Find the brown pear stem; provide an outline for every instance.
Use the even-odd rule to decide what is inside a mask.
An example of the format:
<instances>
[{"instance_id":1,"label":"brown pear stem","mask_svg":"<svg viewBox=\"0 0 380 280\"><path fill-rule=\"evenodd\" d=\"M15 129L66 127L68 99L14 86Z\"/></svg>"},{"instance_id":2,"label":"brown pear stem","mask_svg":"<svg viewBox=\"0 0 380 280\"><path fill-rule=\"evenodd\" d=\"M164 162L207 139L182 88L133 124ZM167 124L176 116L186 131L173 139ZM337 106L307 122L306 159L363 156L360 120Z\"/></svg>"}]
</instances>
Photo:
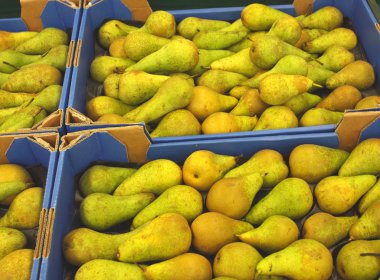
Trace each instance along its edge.
<instances>
[{"instance_id":1,"label":"brown pear stem","mask_svg":"<svg viewBox=\"0 0 380 280\"><path fill-rule=\"evenodd\" d=\"M315 59L313 60L322 66L324 65L322 62L317 59Z\"/></svg>"},{"instance_id":2,"label":"brown pear stem","mask_svg":"<svg viewBox=\"0 0 380 280\"><path fill-rule=\"evenodd\" d=\"M380 257L380 253L361 253L360 256L371 256Z\"/></svg>"},{"instance_id":3,"label":"brown pear stem","mask_svg":"<svg viewBox=\"0 0 380 280\"><path fill-rule=\"evenodd\" d=\"M20 68L6 61L2 61L3 63L4 64L14 68L18 70L20 69Z\"/></svg>"}]
</instances>

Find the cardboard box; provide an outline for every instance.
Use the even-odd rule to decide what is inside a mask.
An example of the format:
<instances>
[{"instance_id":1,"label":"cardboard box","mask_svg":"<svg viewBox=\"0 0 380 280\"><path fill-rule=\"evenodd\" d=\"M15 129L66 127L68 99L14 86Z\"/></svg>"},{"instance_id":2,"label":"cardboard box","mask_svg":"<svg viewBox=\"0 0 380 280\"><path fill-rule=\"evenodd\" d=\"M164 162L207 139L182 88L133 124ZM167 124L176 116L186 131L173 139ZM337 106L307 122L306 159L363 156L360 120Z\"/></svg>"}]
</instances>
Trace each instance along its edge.
<instances>
[{"instance_id":1,"label":"cardboard box","mask_svg":"<svg viewBox=\"0 0 380 280\"><path fill-rule=\"evenodd\" d=\"M95 45L97 33L97 29L106 21L112 19L117 19L127 21L132 19L131 15L127 7L119 0L109 0L107 1L99 1L92 5L85 5L82 20L79 35L70 93L66 115L66 125L68 132L72 132L89 129L109 127L116 127L122 125L113 125L95 122L85 116L86 93L88 84L90 78L89 73L90 65L95 56ZM314 4L315 10L328 5L336 6L348 17L352 20L353 27L358 35L359 40L365 51L368 60L374 65L377 77L380 77L380 58L377 54L380 47L380 37L376 19L373 15L367 1L363 0L316 0ZM302 127L288 129L256 131L222 134L156 138L151 141L154 143L160 143L216 139L229 139L239 137L245 137L271 135L286 135L306 133L332 132L336 127L336 125L322 125L324 126ZM243 7L233 7L231 8L223 8L180 10L170 11L176 18L178 22L189 16L195 16L204 18L226 20L232 21L238 18ZM291 5L275 5L273 7L293 15L295 14L295 8ZM100 94L100 86L95 89L92 86L89 90L94 95ZM380 81L377 79L377 89L371 90L379 94ZM297 1L305 4L313 1L311 1ZM307 10L309 5L302 8Z\"/></svg>"},{"instance_id":2,"label":"cardboard box","mask_svg":"<svg viewBox=\"0 0 380 280\"><path fill-rule=\"evenodd\" d=\"M0 164L11 163L18 164L24 167L30 172L33 177L38 177L40 182L35 181L36 184L44 184L39 187L45 187L44 196L38 229L28 231L28 232L39 231L32 234L36 236L34 252L34 258L31 279L39 279L39 275L45 231L47 222L47 216L54 184L56 165L58 161L58 155L59 135L56 133L41 133L39 134L30 134L4 135L0 135Z\"/></svg>"},{"instance_id":3,"label":"cardboard box","mask_svg":"<svg viewBox=\"0 0 380 280\"><path fill-rule=\"evenodd\" d=\"M20 18L0 19L0 30L12 32L17 32L29 30L34 31L39 31L43 28L48 27L55 27L66 31L71 36L70 40L68 56L63 82L60 102L58 110L54 112L30 129L21 129L16 133L30 133L33 131L44 132L51 131L58 132L62 134L65 132L64 123L64 114L67 104L72 72L72 64L74 57L74 52L78 35L82 11L81 7L67 0L62 0L50 1L44 0L40 1L30 0L21 0L21 5L22 9Z\"/></svg>"}]
</instances>

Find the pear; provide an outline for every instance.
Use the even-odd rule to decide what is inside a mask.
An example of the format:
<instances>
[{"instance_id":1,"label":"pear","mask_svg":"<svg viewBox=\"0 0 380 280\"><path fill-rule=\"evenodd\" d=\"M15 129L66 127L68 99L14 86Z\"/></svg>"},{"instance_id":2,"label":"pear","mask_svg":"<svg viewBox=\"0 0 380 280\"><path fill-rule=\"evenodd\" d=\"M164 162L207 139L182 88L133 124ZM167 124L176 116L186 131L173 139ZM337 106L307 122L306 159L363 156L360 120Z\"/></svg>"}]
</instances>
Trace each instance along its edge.
<instances>
[{"instance_id":1,"label":"pear","mask_svg":"<svg viewBox=\"0 0 380 280\"><path fill-rule=\"evenodd\" d=\"M92 62L90 68L90 74L92 79L98 82L104 82L106 78L110 75L114 73L122 73L125 69L133 64L135 62L128 58L122 58L107 56L97 56Z\"/></svg>"},{"instance_id":2,"label":"pear","mask_svg":"<svg viewBox=\"0 0 380 280\"><path fill-rule=\"evenodd\" d=\"M287 178L276 185L265 197L255 204L246 216L245 220L254 225L260 224L269 217L275 215L281 215L286 216L292 219L298 219L304 217L311 209L313 205L313 196L309 186L304 180L297 178Z\"/></svg>"},{"instance_id":3,"label":"pear","mask_svg":"<svg viewBox=\"0 0 380 280\"><path fill-rule=\"evenodd\" d=\"M336 267L338 274L342 279L347 280L362 279L364 280L377 279L380 274L380 264L378 255L380 251L380 240L366 241L368 240L357 240L344 245L340 250L337 256L336 261Z\"/></svg>"},{"instance_id":4,"label":"pear","mask_svg":"<svg viewBox=\"0 0 380 280\"><path fill-rule=\"evenodd\" d=\"M235 278L223 276L219 277L212 278L212 280L238 280Z\"/></svg>"},{"instance_id":5,"label":"pear","mask_svg":"<svg viewBox=\"0 0 380 280\"><path fill-rule=\"evenodd\" d=\"M211 255L215 254L225 245L239 240L236 235L253 229L252 225L246 222L230 218L222 214L215 212L207 212L202 214L195 219L191 225L193 236L193 247L204 255Z\"/></svg>"},{"instance_id":6,"label":"pear","mask_svg":"<svg viewBox=\"0 0 380 280\"><path fill-rule=\"evenodd\" d=\"M226 50L210 50L200 49L198 50L199 54L199 60L196 66L188 72L191 75L196 75L201 74L207 71L207 69L210 65L212 62L220 60L220 59L228 57L234 54L232 51Z\"/></svg>"},{"instance_id":7,"label":"pear","mask_svg":"<svg viewBox=\"0 0 380 280\"><path fill-rule=\"evenodd\" d=\"M298 126L298 121L297 117L293 111L289 107L283 106L273 106L268 108L263 112L256 125L254 130L258 130L277 129L293 128Z\"/></svg>"},{"instance_id":8,"label":"pear","mask_svg":"<svg viewBox=\"0 0 380 280\"><path fill-rule=\"evenodd\" d=\"M201 134L201 125L197 119L190 111L181 109L177 110L171 112L164 116L155 129L150 134L151 138L162 137L184 136L191 135L197 135Z\"/></svg>"},{"instance_id":9,"label":"pear","mask_svg":"<svg viewBox=\"0 0 380 280\"><path fill-rule=\"evenodd\" d=\"M131 168L113 167L101 165L94 165L86 170L81 176L79 182L79 190L81 194L85 197L91 194L96 193L106 193L111 194L125 179L129 177L136 172L136 169Z\"/></svg>"},{"instance_id":10,"label":"pear","mask_svg":"<svg viewBox=\"0 0 380 280\"><path fill-rule=\"evenodd\" d=\"M265 103L272 105L279 105L283 104L295 96L307 92L311 88L313 84L312 80L306 77L298 75L273 74L268 76L261 80L259 85L260 97Z\"/></svg>"},{"instance_id":11,"label":"pear","mask_svg":"<svg viewBox=\"0 0 380 280\"><path fill-rule=\"evenodd\" d=\"M292 176L302 179L309 183L316 183L326 177L337 173L339 169L349 156L349 153L345 151L312 144L304 144L298 146L292 150L289 159L289 164Z\"/></svg>"},{"instance_id":12,"label":"pear","mask_svg":"<svg viewBox=\"0 0 380 280\"><path fill-rule=\"evenodd\" d=\"M207 19L195 17L187 17L184 19L178 24L177 29L178 33L182 36L186 38L191 40L194 36L194 35L200 31L213 31L222 29L231 25L230 23L226 21Z\"/></svg>"},{"instance_id":13,"label":"pear","mask_svg":"<svg viewBox=\"0 0 380 280\"><path fill-rule=\"evenodd\" d=\"M271 28L268 32L269 33L266 34L275 36L279 38L285 42L289 44L294 45L297 43L301 36L302 30L302 28L296 19L292 17L283 17L274 22Z\"/></svg>"},{"instance_id":14,"label":"pear","mask_svg":"<svg viewBox=\"0 0 380 280\"><path fill-rule=\"evenodd\" d=\"M9 49L13 49L24 42L32 38L38 34L38 32L31 31L15 32L0 31L0 51L3 51Z\"/></svg>"},{"instance_id":15,"label":"pear","mask_svg":"<svg viewBox=\"0 0 380 280\"><path fill-rule=\"evenodd\" d=\"M162 193L167 189L171 187L176 185L181 184L182 178L182 173L181 169L175 162L165 159L158 159L146 163L130 176L125 179L116 189L113 194L120 196L130 195L139 193L150 192L158 195Z\"/></svg>"},{"instance_id":16,"label":"pear","mask_svg":"<svg viewBox=\"0 0 380 280\"><path fill-rule=\"evenodd\" d=\"M237 165L238 157L213 153L213 152L205 150L199 150L192 153L185 161L182 169L183 173L183 179L186 184L195 188L200 191L208 191L213 184L223 177L224 174Z\"/></svg>"},{"instance_id":17,"label":"pear","mask_svg":"<svg viewBox=\"0 0 380 280\"><path fill-rule=\"evenodd\" d=\"M321 29L302 29L301 35L298 41L295 45L298 48L302 48L305 43L309 41L311 41L319 37L324 34L328 33L328 31Z\"/></svg>"},{"instance_id":18,"label":"pear","mask_svg":"<svg viewBox=\"0 0 380 280\"><path fill-rule=\"evenodd\" d=\"M142 71L136 70L126 72L120 76L118 88L118 98L126 104L131 105L138 105L148 100L157 92L159 88L169 77L162 75L154 75Z\"/></svg>"},{"instance_id":19,"label":"pear","mask_svg":"<svg viewBox=\"0 0 380 280\"><path fill-rule=\"evenodd\" d=\"M99 231L103 231L113 226L131 219L132 218L145 207L152 202L155 198L154 194L146 193L136 194L128 196L114 196L102 193L95 193L88 196L81 202L80 209L80 215L82 223L89 228Z\"/></svg>"},{"instance_id":20,"label":"pear","mask_svg":"<svg viewBox=\"0 0 380 280\"><path fill-rule=\"evenodd\" d=\"M172 111L186 107L190 103L193 93L193 86L186 79L179 77L171 77L163 82L161 86L156 93L151 99L124 115L125 118L132 120L136 122L143 122L148 123L157 120L168 113Z\"/></svg>"},{"instance_id":21,"label":"pear","mask_svg":"<svg viewBox=\"0 0 380 280\"><path fill-rule=\"evenodd\" d=\"M256 269L257 275L267 275L284 276L291 279L316 280L318 279L323 280L330 279L333 269L333 259L331 254L325 246L317 241L310 239L302 239L294 242L283 250L272 254L266 257L257 264ZM303 264L307 260L308 265Z\"/></svg>"},{"instance_id":22,"label":"pear","mask_svg":"<svg viewBox=\"0 0 380 280\"><path fill-rule=\"evenodd\" d=\"M248 161L241 165L233 169L226 174L224 178L230 178L244 176L250 174L256 173L260 173L263 178L263 187L268 188L273 187L288 176L288 172L289 170L281 154L274 150L265 149L259 151L252 156Z\"/></svg>"},{"instance_id":23,"label":"pear","mask_svg":"<svg viewBox=\"0 0 380 280\"><path fill-rule=\"evenodd\" d=\"M268 33L265 31L255 31L257 32L252 32L248 33L246 38L228 48L228 50L235 52L238 52L246 48L249 48L253 46L257 38L262 35Z\"/></svg>"},{"instance_id":24,"label":"pear","mask_svg":"<svg viewBox=\"0 0 380 280\"><path fill-rule=\"evenodd\" d=\"M348 109L353 109L357 103L361 100L362 96L359 90L352 86L348 85L344 85L337 88L333 91L315 107L322 108L333 111L338 111L343 112Z\"/></svg>"},{"instance_id":25,"label":"pear","mask_svg":"<svg viewBox=\"0 0 380 280\"><path fill-rule=\"evenodd\" d=\"M262 256L260 254L256 249L249 245L241 242L236 242L225 245L221 248L216 255L214 259L213 269L215 276L223 276L234 277L238 279L251 280L255 279L255 271L254 269L259 261L262 260Z\"/></svg>"},{"instance_id":26,"label":"pear","mask_svg":"<svg viewBox=\"0 0 380 280\"><path fill-rule=\"evenodd\" d=\"M219 93L225 93L234 87L247 79L244 75L237 73L219 70L209 70L202 74L198 81L198 86L205 86L210 88Z\"/></svg>"},{"instance_id":27,"label":"pear","mask_svg":"<svg viewBox=\"0 0 380 280\"><path fill-rule=\"evenodd\" d=\"M309 15L304 17L300 19L300 23L303 28L312 28L321 29L329 31L339 27L343 24L343 15L340 10L335 7L331 6L326 6Z\"/></svg>"},{"instance_id":28,"label":"pear","mask_svg":"<svg viewBox=\"0 0 380 280\"><path fill-rule=\"evenodd\" d=\"M300 126L317 126L331 124L338 124L339 122L343 117L344 113L342 112L336 112L328 110L321 108L313 108L304 113L300 120Z\"/></svg>"},{"instance_id":29,"label":"pear","mask_svg":"<svg viewBox=\"0 0 380 280\"><path fill-rule=\"evenodd\" d=\"M340 215L352 208L356 203L376 182L376 177L372 175L360 175L356 176L332 176L322 179L317 185L315 189L315 196L318 202L319 207L324 211L333 214Z\"/></svg>"},{"instance_id":30,"label":"pear","mask_svg":"<svg viewBox=\"0 0 380 280\"><path fill-rule=\"evenodd\" d=\"M7 255L12 252L16 250L24 248L27 242L25 235L20 231L15 229L3 227L0 227L0 260Z\"/></svg>"},{"instance_id":31,"label":"pear","mask_svg":"<svg viewBox=\"0 0 380 280\"><path fill-rule=\"evenodd\" d=\"M25 93L17 93L9 92L2 90L0 90L0 108L7 108L19 106L23 104L32 100L36 95L37 94Z\"/></svg>"},{"instance_id":32,"label":"pear","mask_svg":"<svg viewBox=\"0 0 380 280\"><path fill-rule=\"evenodd\" d=\"M307 218L303 225L302 237L306 239L313 239L318 241L324 245L329 248L333 246L339 242L346 237L347 237L350 227L356 222L358 218L357 216L345 217L335 217L327 213L319 212Z\"/></svg>"},{"instance_id":33,"label":"pear","mask_svg":"<svg viewBox=\"0 0 380 280\"><path fill-rule=\"evenodd\" d=\"M290 75L299 75L306 76L308 71L307 63L304 58L294 55L287 55L282 57L271 70L265 72L260 75L251 78L241 83L243 85L248 86L254 88L258 88L261 81L266 77L272 74L280 73Z\"/></svg>"},{"instance_id":34,"label":"pear","mask_svg":"<svg viewBox=\"0 0 380 280\"><path fill-rule=\"evenodd\" d=\"M67 57L69 49L69 47L65 45L59 45L57 46L52 48L40 59L24 66L24 67L28 67L31 65L41 64L45 64L50 65L58 69L62 72L64 72L66 68Z\"/></svg>"},{"instance_id":35,"label":"pear","mask_svg":"<svg viewBox=\"0 0 380 280\"><path fill-rule=\"evenodd\" d=\"M10 182L1 182L0 185L0 201L2 201L13 196L18 194L22 191L33 185L33 184L20 181L12 181Z\"/></svg>"},{"instance_id":36,"label":"pear","mask_svg":"<svg viewBox=\"0 0 380 280\"><path fill-rule=\"evenodd\" d=\"M126 52L124 48L125 41L127 36L123 36L114 40L109 47L109 52L110 56L115 57L123 58L127 58L128 57Z\"/></svg>"},{"instance_id":37,"label":"pear","mask_svg":"<svg viewBox=\"0 0 380 280\"><path fill-rule=\"evenodd\" d=\"M1 73L0 71L0 89L6 81L10 75L10 74Z\"/></svg>"},{"instance_id":38,"label":"pear","mask_svg":"<svg viewBox=\"0 0 380 280\"><path fill-rule=\"evenodd\" d=\"M380 143L380 139L371 138L363 141L354 148L347 160L342 166L339 170L339 176L352 176L365 174L369 174L378 175L380 172L380 149L379 151Z\"/></svg>"},{"instance_id":39,"label":"pear","mask_svg":"<svg viewBox=\"0 0 380 280\"><path fill-rule=\"evenodd\" d=\"M30 249L21 249L12 252L7 255L0 260L0 274L3 279L9 279L28 280L30 279L32 270L33 262L33 257L34 251Z\"/></svg>"},{"instance_id":40,"label":"pear","mask_svg":"<svg viewBox=\"0 0 380 280\"><path fill-rule=\"evenodd\" d=\"M109 124L125 124L134 123L134 122L123 117L119 115L115 114L107 114L103 115L97 119L97 122L101 122Z\"/></svg>"},{"instance_id":41,"label":"pear","mask_svg":"<svg viewBox=\"0 0 380 280\"><path fill-rule=\"evenodd\" d=\"M360 214L363 214L373 202L380 199L380 180L378 180L376 184L362 197L360 201L358 206L358 210Z\"/></svg>"},{"instance_id":42,"label":"pear","mask_svg":"<svg viewBox=\"0 0 380 280\"><path fill-rule=\"evenodd\" d=\"M57 85L50 85L37 94L37 95L29 105L30 106L38 106L42 108L48 112L49 113L51 113L57 110L59 106L61 97L62 87L63 86Z\"/></svg>"},{"instance_id":43,"label":"pear","mask_svg":"<svg viewBox=\"0 0 380 280\"><path fill-rule=\"evenodd\" d=\"M150 73L154 73L158 72L163 73L170 73L185 72L190 70L194 68L197 64L199 59L198 50L196 46L192 42L185 39L179 40L173 40L167 44L157 51L145 57L135 64L127 68L128 71L133 70L141 70Z\"/></svg>"},{"instance_id":44,"label":"pear","mask_svg":"<svg viewBox=\"0 0 380 280\"><path fill-rule=\"evenodd\" d=\"M39 33L28 40L18 45L15 49L16 51L27 54L43 54L47 52L54 47L61 45L68 45L69 41L69 37L65 31L56 28L48 27L50 28L45 28Z\"/></svg>"},{"instance_id":45,"label":"pear","mask_svg":"<svg viewBox=\"0 0 380 280\"><path fill-rule=\"evenodd\" d=\"M46 87L50 85L57 85L61 84L62 80L62 75L59 70L49 65L42 64L38 64L23 68L14 72L9 76L4 84L3 84L1 89L8 91L15 92L21 92L34 93L42 91Z\"/></svg>"},{"instance_id":46,"label":"pear","mask_svg":"<svg viewBox=\"0 0 380 280\"><path fill-rule=\"evenodd\" d=\"M351 240L358 239L380 239L380 230L379 226L380 222L380 200L376 200L371 204L367 208L359 219L359 220L354 223L350 229L349 234ZM364 176L366 175L361 175Z\"/></svg>"},{"instance_id":47,"label":"pear","mask_svg":"<svg viewBox=\"0 0 380 280\"><path fill-rule=\"evenodd\" d=\"M257 275L255 278L255 280L288 280L288 278L276 275ZM225 279L228 280L230 279Z\"/></svg>"},{"instance_id":48,"label":"pear","mask_svg":"<svg viewBox=\"0 0 380 280\"><path fill-rule=\"evenodd\" d=\"M230 90L228 94L240 100L241 97L250 90L251 90L251 88L247 86L242 86L238 85L236 86L235 86ZM257 92L258 94L258 91Z\"/></svg>"},{"instance_id":49,"label":"pear","mask_svg":"<svg viewBox=\"0 0 380 280\"><path fill-rule=\"evenodd\" d=\"M314 65L318 65L322 64L323 67L327 69L332 71L337 72L344 68L347 65L351 63L355 60L354 54L345 48L341 46L337 45L333 45L327 49L323 54L323 55L318 58L316 62L310 62L316 64Z\"/></svg>"},{"instance_id":50,"label":"pear","mask_svg":"<svg viewBox=\"0 0 380 280\"><path fill-rule=\"evenodd\" d=\"M117 99L119 98L119 86L120 78L122 74L114 73L109 75L108 75L106 79L104 80L103 85L104 95L110 97Z\"/></svg>"},{"instance_id":51,"label":"pear","mask_svg":"<svg viewBox=\"0 0 380 280\"><path fill-rule=\"evenodd\" d=\"M357 44L357 38L355 34L352 30L345 28L336 28L328 33L321 36L311 41L305 43L303 49L310 53L322 53L326 51L330 46L337 45L343 47L349 50L353 49Z\"/></svg>"},{"instance_id":52,"label":"pear","mask_svg":"<svg viewBox=\"0 0 380 280\"><path fill-rule=\"evenodd\" d=\"M217 112L221 112L230 111L239 101L234 97L221 94L205 86L197 86L193 88L193 94L190 102L186 109L190 111L199 121L203 121L205 119L210 115Z\"/></svg>"},{"instance_id":53,"label":"pear","mask_svg":"<svg viewBox=\"0 0 380 280\"><path fill-rule=\"evenodd\" d=\"M244 176L233 178L224 178L216 182L210 189L207 195L206 204L208 210L214 212L220 213L234 219L240 219L245 216L251 207L252 202L255 196L262 186L263 180L259 172Z\"/></svg>"},{"instance_id":54,"label":"pear","mask_svg":"<svg viewBox=\"0 0 380 280\"><path fill-rule=\"evenodd\" d=\"M42 56L40 55L29 55L18 52L14 50L9 50L11 49L0 52L0 72L5 73L12 73L20 68L25 65L29 64L38 60L42 58Z\"/></svg>"},{"instance_id":55,"label":"pear","mask_svg":"<svg viewBox=\"0 0 380 280\"><path fill-rule=\"evenodd\" d=\"M114 114L123 115L130 111L134 109L134 107L126 104L114 98L106 96L97 96L86 103L86 113L88 117L95 121L100 117L103 115L108 114Z\"/></svg>"},{"instance_id":56,"label":"pear","mask_svg":"<svg viewBox=\"0 0 380 280\"><path fill-rule=\"evenodd\" d=\"M233 109L230 113L234 115L241 116L248 116L252 117L256 115L260 116L269 106L269 105L263 102L260 97L259 92L257 89L248 89L248 90L240 99L238 103Z\"/></svg>"},{"instance_id":57,"label":"pear","mask_svg":"<svg viewBox=\"0 0 380 280\"><path fill-rule=\"evenodd\" d=\"M198 48L202 49L213 50L219 50L226 49L240 41L247 35L247 31L222 31L218 30L216 31L201 31L195 34L192 40Z\"/></svg>"},{"instance_id":58,"label":"pear","mask_svg":"<svg viewBox=\"0 0 380 280\"><path fill-rule=\"evenodd\" d=\"M298 117L319 103L322 99L320 96L308 93L303 93L292 98L285 103L284 102L284 106L286 106L292 110Z\"/></svg>"},{"instance_id":59,"label":"pear","mask_svg":"<svg viewBox=\"0 0 380 280\"><path fill-rule=\"evenodd\" d=\"M290 17L289 15L281 11L262 4L255 3L249 5L244 8L241 14L241 19L244 25L251 30L255 31L262 30L269 30L275 21L281 18Z\"/></svg>"},{"instance_id":60,"label":"pear","mask_svg":"<svg viewBox=\"0 0 380 280\"><path fill-rule=\"evenodd\" d=\"M238 132L251 131L255 126L257 122L257 117L239 116L223 112L216 112L207 117L202 124L202 132L205 134L218 134L223 133Z\"/></svg>"},{"instance_id":61,"label":"pear","mask_svg":"<svg viewBox=\"0 0 380 280\"><path fill-rule=\"evenodd\" d=\"M147 280L156 280L154 279L169 280L173 279L190 280L194 279L203 280L208 280L212 278L212 268L210 262L206 258L201 255L193 253L186 253L173 258L159 263L153 264L145 268L144 269L144 275Z\"/></svg>"},{"instance_id":62,"label":"pear","mask_svg":"<svg viewBox=\"0 0 380 280\"><path fill-rule=\"evenodd\" d=\"M241 19L240 18L236 20L229 25L221 29L218 30L222 31L242 31L249 32L250 30L246 27L243 24Z\"/></svg>"},{"instance_id":63,"label":"pear","mask_svg":"<svg viewBox=\"0 0 380 280\"><path fill-rule=\"evenodd\" d=\"M29 107L22 108L18 110L11 115L2 120L1 121L0 129L0 133L7 133L16 132L20 129L25 128L31 128L38 123L48 115L45 110L38 106L27 106Z\"/></svg>"},{"instance_id":64,"label":"pear","mask_svg":"<svg viewBox=\"0 0 380 280\"><path fill-rule=\"evenodd\" d=\"M260 68L265 69L269 69L273 67L280 59L287 55L296 55L308 60L311 58L311 55L289 44L274 36L268 35L267 34L259 37L254 45L251 49L250 56L253 63Z\"/></svg>"},{"instance_id":65,"label":"pear","mask_svg":"<svg viewBox=\"0 0 380 280\"><path fill-rule=\"evenodd\" d=\"M258 227L242 234L238 235L238 238L242 241L251 245L256 248L264 251L268 253L272 253L283 249L298 239L299 231L296 223L288 217L279 215L274 215L269 217ZM279 235L282 238L278 238Z\"/></svg>"},{"instance_id":66,"label":"pear","mask_svg":"<svg viewBox=\"0 0 380 280\"><path fill-rule=\"evenodd\" d=\"M261 69L251 62L250 57L250 48L246 48L234 54L214 61L210 64L210 68L213 69L226 71L238 73L246 76L251 77L257 73Z\"/></svg>"},{"instance_id":67,"label":"pear","mask_svg":"<svg viewBox=\"0 0 380 280\"><path fill-rule=\"evenodd\" d=\"M143 274L143 271L138 264L132 264L124 263L108 260L99 259L95 259L86 263L80 267L77 271L75 275L75 280L88 280L96 278L106 280L106 279L113 280L121 280L125 279L136 280L146 280Z\"/></svg>"},{"instance_id":68,"label":"pear","mask_svg":"<svg viewBox=\"0 0 380 280\"><path fill-rule=\"evenodd\" d=\"M138 28L133 26L128 25L118 20L110 20L106 22L99 28L98 35L98 40L100 44L103 48L108 49L112 43L113 42L118 38L128 35L129 32L133 31L138 30Z\"/></svg>"},{"instance_id":69,"label":"pear","mask_svg":"<svg viewBox=\"0 0 380 280\"><path fill-rule=\"evenodd\" d=\"M326 86L330 89L334 89L340 86L345 85L350 85L355 87L360 90L364 90L369 88L374 85L375 81L375 77L374 70L371 64L365 61L357 60L347 65L341 70L326 81Z\"/></svg>"},{"instance_id":70,"label":"pear","mask_svg":"<svg viewBox=\"0 0 380 280\"><path fill-rule=\"evenodd\" d=\"M159 10L151 13L146 20L143 26L137 31L141 31L149 33L158 36L166 38L170 38L171 37L175 34L176 30L176 24L174 16L170 13L166 11Z\"/></svg>"},{"instance_id":71,"label":"pear","mask_svg":"<svg viewBox=\"0 0 380 280\"><path fill-rule=\"evenodd\" d=\"M321 88L321 86L325 86L328 79L335 75L335 72L329 70L319 65L315 65L310 63L308 63L307 68L307 77L314 82L314 84L311 90L316 90Z\"/></svg>"},{"instance_id":72,"label":"pear","mask_svg":"<svg viewBox=\"0 0 380 280\"><path fill-rule=\"evenodd\" d=\"M203 209L203 202L201 194L193 188L185 185L178 185L170 188L163 192L158 198L143 209L135 216L132 222L132 228L136 228L160 215L167 213L177 213L182 215L190 223L198 216L202 213Z\"/></svg>"},{"instance_id":73,"label":"pear","mask_svg":"<svg viewBox=\"0 0 380 280\"><path fill-rule=\"evenodd\" d=\"M186 220L182 215L174 213L168 213L159 216L151 221L145 224L133 231L127 234L127 237L122 244L118 247L117 258L119 261L132 263L135 262L142 262L164 260L172 258L187 252L190 248L192 236L190 228Z\"/></svg>"},{"instance_id":74,"label":"pear","mask_svg":"<svg viewBox=\"0 0 380 280\"><path fill-rule=\"evenodd\" d=\"M370 108L376 108L380 107L380 97L378 96L369 96L364 98L356 104L355 109L356 110L358 110Z\"/></svg>"}]
</instances>

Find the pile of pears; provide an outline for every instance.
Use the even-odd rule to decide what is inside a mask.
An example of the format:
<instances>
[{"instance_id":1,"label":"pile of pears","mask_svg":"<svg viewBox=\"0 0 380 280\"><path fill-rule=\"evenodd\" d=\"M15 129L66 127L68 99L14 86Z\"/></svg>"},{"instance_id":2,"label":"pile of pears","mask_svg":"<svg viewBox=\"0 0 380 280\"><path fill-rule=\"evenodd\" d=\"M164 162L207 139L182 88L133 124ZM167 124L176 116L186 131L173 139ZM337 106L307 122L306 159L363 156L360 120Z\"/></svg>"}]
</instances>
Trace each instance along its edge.
<instances>
[{"instance_id":1,"label":"pile of pears","mask_svg":"<svg viewBox=\"0 0 380 280\"><path fill-rule=\"evenodd\" d=\"M65 31L55 28L46 28L39 32L28 31L22 32L14 32L0 31L0 133L8 133L15 132L23 128L31 128L40 122L50 114L58 109L62 88L63 77L66 67L69 39L68 35Z\"/></svg>"},{"instance_id":2,"label":"pile of pears","mask_svg":"<svg viewBox=\"0 0 380 280\"><path fill-rule=\"evenodd\" d=\"M15 164L1 164L0 167L0 279L10 279L29 280L31 275L34 253L33 249L35 242L31 236L31 231L36 231L39 225L40 213L41 213L44 189L36 185L30 173L22 166Z\"/></svg>"},{"instance_id":3,"label":"pile of pears","mask_svg":"<svg viewBox=\"0 0 380 280\"><path fill-rule=\"evenodd\" d=\"M86 105L86 113L91 120L108 123L130 123L143 122L147 125L152 137L160 137L223 133L258 130L291 128L301 126L312 126L338 123L347 109L379 108L380 96L363 97L363 92L375 84L375 76L373 66L364 60L356 60L352 51L358 44L357 35L350 29L342 27L344 19L342 14L336 7L326 6L311 14L294 17L268 6L256 3L247 6L242 10L240 18L233 22L192 17L185 18L177 24L173 15L164 11L154 11L140 28L115 20L106 21L98 30L98 43L110 54L95 57L90 68L91 79L103 84L103 95L90 99Z\"/></svg>"},{"instance_id":4,"label":"pile of pears","mask_svg":"<svg viewBox=\"0 0 380 280\"><path fill-rule=\"evenodd\" d=\"M90 167L79 177L78 190L83 198L78 211L82 225L66 234L62 242L63 253L67 262L78 268L75 275L76 280L91 279L188 280L235 279L240 280L265 279L328 280L334 272L345 280L377 279L380 275L380 181L376 177L380 172L380 139L372 138L360 143L351 153L341 150L313 144L303 144L294 148L287 159L277 151L269 149L259 150L249 158L219 154L206 150L192 152L181 165L168 159L158 159L147 162L138 168L118 167L97 164Z\"/></svg>"}]
</instances>

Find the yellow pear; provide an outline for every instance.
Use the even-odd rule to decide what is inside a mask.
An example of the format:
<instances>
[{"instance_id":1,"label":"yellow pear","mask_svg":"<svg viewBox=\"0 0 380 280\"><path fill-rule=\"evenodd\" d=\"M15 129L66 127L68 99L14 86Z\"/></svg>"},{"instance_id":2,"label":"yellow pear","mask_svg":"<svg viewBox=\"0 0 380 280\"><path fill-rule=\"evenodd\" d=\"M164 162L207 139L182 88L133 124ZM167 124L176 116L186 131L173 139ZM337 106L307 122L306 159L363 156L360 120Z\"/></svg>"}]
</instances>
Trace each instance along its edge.
<instances>
[{"instance_id":1,"label":"yellow pear","mask_svg":"<svg viewBox=\"0 0 380 280\"><path fill-rule=\"evenodd\" d=\"M231 114L223 112L216 112L207 117L202 124L202 130L204 134L218 134L223 133L238 132L251 131L255 126L257 122L257 116L252 117L246 116L238 116Z\"/></svg>"}]
</instances>

